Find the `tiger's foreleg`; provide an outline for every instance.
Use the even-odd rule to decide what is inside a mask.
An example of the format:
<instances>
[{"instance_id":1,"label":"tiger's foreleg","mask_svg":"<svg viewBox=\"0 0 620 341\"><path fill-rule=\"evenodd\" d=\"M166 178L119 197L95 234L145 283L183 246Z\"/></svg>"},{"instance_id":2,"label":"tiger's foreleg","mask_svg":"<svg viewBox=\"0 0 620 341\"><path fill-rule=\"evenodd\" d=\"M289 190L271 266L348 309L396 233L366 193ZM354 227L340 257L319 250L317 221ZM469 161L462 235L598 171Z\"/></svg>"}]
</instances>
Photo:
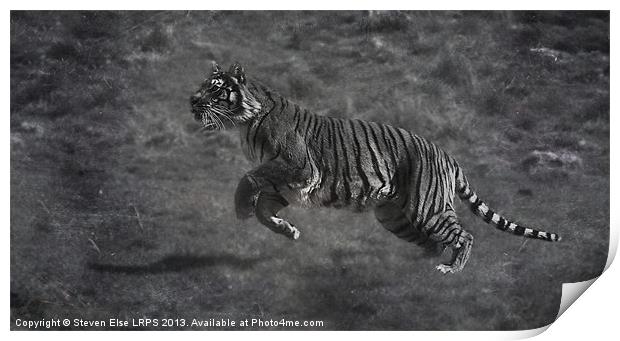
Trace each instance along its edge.
<instances>
[{"instance_id":1,"label":"tiger's foreleg","mask_svg":"<svg viewBox=\"0 0 620 341\"><path fill-rule=\"evenodd\" d=\"M255 215L256 206L260 192L260 188L257 181L250 175L246 173L240 181L237 187L234 200L237 219L245 220Z\"/></svg>"},{"instance_id":2,"label":"tiger's foreleg","mask_svg":"<svg viewBox=\"0 0 620 341\"><path fill-rule=\"evenodd\" d=\"M280 193L280 189L290 189L295 185L303 182L304 173L303 168L297 168L293 165L276 162L268 162L251 171L242 178L237 188L235 195L235 208L238 219L246 219L255 215L258 221L276 233L282 234L291 239L299 239L300 233L297 228L292 224L278 216L278 212L288 205L287 201Z\"/></svg>"},{"instance_id":3,"label":"tiger's foreleg","mask_svg":"<svg viewBox=\"0 0 620 341\"><path fill-rule=\"evenodd\" d=\"M299 238L300 234L299 230L293 225L287 221L277 216L278 212L285 207L288 206L288 202L280 195L276 193L261 193L259 196L256 209L256 214L258 221L273 231L279 234L282 234L291 239L295 240Z\"/></svg>"}]
</instances>

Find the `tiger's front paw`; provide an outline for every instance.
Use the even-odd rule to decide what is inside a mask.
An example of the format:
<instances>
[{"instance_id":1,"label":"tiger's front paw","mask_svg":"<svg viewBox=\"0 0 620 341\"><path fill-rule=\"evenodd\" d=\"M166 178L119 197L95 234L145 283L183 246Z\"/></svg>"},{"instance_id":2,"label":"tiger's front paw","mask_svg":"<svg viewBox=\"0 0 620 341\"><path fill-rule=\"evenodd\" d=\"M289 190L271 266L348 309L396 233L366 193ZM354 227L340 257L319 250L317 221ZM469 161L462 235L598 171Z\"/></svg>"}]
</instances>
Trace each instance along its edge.
<instances>
[{"instance_id":1,"label":"tiger's front paw","mask_svg":"<svg viewBox=\"0 0 620 341\"><path fill-rule=\"evenodd\" d=\"M286 234L286 236L290 239L295 240L299 239L300 235L300 231L295 227L293 225L291 231Z\"/></svg>"},{"instance_id":2,"label":"tiger's front paw","mask_svg":"<svg viewBox=\"0 0 620 341\"><path fill-rule=\"evenodd\" d=\"M272 221L276 224L279 230L278 233L282 234L288 238L292 240L297 240L300 236L300 232L296 227L285 220L277 217L272 217Z\"/></svg>"}]
</instances>

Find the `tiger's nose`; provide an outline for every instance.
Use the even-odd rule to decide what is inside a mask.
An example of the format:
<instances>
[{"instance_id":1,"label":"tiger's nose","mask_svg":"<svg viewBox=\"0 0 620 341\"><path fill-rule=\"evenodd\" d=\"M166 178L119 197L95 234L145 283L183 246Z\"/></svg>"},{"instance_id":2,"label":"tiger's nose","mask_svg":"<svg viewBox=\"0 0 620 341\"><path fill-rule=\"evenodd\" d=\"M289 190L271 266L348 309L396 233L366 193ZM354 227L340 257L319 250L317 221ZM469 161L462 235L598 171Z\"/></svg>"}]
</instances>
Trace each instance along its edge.
<instances>
[{"instance_id":1,"label":"tiger's nose","mask_svg":"<svg viewBox=\"0 0 620 341\"><path fill-rule=\"evenodd\" d=\"M194 94L190 97L190 104L193 106L198 104L201 98L200 94L198 93Z\"/></svg>"}]
</instances>

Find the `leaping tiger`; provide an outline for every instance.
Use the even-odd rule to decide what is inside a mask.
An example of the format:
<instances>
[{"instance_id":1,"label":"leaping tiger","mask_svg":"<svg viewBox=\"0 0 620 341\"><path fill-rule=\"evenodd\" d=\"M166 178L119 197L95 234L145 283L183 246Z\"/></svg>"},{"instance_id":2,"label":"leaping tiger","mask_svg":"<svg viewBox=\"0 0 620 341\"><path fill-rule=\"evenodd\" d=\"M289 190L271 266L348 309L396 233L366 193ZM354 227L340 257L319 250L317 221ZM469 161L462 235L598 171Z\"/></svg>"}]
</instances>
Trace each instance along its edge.
<instances>
[{"instance_id":1,"label":"leaping tiger","mask_svg":"<svg viewBox=\"0 0 620 341\"><path fill-rule=\"evenodd\" d=\"M451 262L436 266L443 273L460 272L468 261L474 237L460 225L454 210L453 199L456 195L468 204L474 213L501 230L528 237L551 241L560 241L559 235L519 225L492 211L475 193L455 159L432 143L403 129L379 123L326 117L311 113L257 82L248 80L242 67L237 62L225 73L214 62L213 71L190 100L194 117L208 130L238 127L243 151L248 159L258 165L240 180L234 198L237 217L243 220L255 215L258 221L273 231L294 240L299 238L300 232L293 224L278 216L278 212L289 205L348 207L356 211L374 209L375 216L382 226L400 238L426 246L450 247L452 252Z\"/></svg>"}]
</instances>

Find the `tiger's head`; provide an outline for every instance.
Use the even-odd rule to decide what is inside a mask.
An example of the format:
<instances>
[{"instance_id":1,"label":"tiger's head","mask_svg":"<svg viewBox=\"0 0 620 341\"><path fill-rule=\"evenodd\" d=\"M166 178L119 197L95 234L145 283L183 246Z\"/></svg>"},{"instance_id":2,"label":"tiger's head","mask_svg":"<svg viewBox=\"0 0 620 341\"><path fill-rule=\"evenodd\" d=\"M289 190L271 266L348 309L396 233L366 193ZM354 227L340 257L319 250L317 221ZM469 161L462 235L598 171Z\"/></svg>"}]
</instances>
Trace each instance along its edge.
<instances>
[{"instance_id":1,"label":"tiger's head","mask_svg":"<svg viewBox=\"0 0 620 341\"><path fill-rule=\"evenodd\" d=\"M213 63L213 68L212 72L209 76L201 85L199 90L190 97L191 111L197 121L201 122L204 128L208 130L221 130L246 123L257 115L260 111L261 105L247 88L245 72L239 63L236 63L231 66L228 72L222 71L216 63Z\"/></svg>"}]
</instances>

